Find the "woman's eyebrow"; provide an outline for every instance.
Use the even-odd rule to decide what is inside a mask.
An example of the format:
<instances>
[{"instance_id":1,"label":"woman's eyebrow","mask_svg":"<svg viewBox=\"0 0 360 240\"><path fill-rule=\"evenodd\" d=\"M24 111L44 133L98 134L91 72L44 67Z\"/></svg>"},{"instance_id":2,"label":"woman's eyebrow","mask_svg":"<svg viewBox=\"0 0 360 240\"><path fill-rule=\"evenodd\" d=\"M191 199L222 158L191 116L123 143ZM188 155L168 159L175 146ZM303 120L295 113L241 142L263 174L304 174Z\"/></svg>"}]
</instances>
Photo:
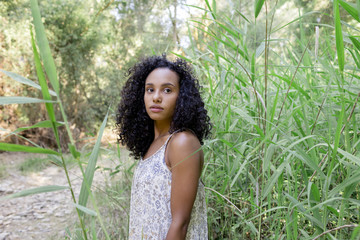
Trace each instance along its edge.
<instances>
[{"instance_id":1,"label":"woman's eyebrow","mask_svg":"<svg viewBox=\"0 0 360 240\"><path fill-rule=\"evenodd\" d=\"M163 86L170 85L175 87L175 85L171 83L165 83L160 86Z\"/></svg>"},{"instance_id":2,"label":"woman's eyebrow","mask_svg":"<svg viewBox=\"0 0 360 240\"><path fill-rule=\"evenodd\" d=\"M165 86L170 85L175 87L175 85L171 83L165 83L160 86ZM146 85L155 85L152 83L146 83Z\"/></svg>"}]
</instances>

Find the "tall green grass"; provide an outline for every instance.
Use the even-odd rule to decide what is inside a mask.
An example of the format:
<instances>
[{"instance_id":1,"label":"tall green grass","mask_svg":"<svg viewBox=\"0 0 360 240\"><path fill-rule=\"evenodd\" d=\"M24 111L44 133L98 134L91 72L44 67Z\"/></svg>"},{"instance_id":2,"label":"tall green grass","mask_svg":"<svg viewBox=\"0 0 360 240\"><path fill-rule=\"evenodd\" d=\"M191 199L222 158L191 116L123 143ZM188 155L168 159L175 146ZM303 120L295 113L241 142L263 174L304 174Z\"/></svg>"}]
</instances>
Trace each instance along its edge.
<instances>
[{"instance_id":1,"label":"tall green grass","mask_svg":"<svg viewBox=\"0 0 360 240\"><path fill-rule=\"evenodd\" d=\"M54 185L37 187L39 188L29 189L0 198L0 200L5 200L18 197L22 197L34 194L69 189L75 209L77 213L81 230L82 238L87 239L95 230L84 225L84 214L97 218L106 239L110 239L98 210L91 188L103 132L107 122L108 115L107 113L100 128L97 140L89 158L86 155L81 157L81 153L77 150L63 106L59 92L60 84L58 80L56 68L45 32L38 5L37 0L31 0L30 3L33 20L33 26L30 26L31 40L36 70L39 84L9 71L0 70L15 81L34 87L42 92L42 99L30 98L22 96L14 97L0 97L0 105L11 104L45 104L49 119L31 126L18 129L9 134L15 134L26 129L43 127L52 129L54 134L57 145L57 151L50 149L46 149L42 148L33 142L28 140L31 146L20 145L5 143L0 143L0 150L7 151L16 151L49 154L52 162L63 168L65 176L67 180L68 186L60 186ZM77 161L79 167L83 175L83 179L78 201L73 190L63 150L62 152L63 147L60 142L60 134L58 128L64 125L70 142L66 146ZM58 105L62 118L62 122L56 120L54 104ZM90 197L94 210L87 208L87 204ZM83 169L83 162L86 162L86 170ZM36 33L36 39L33 35L33 27ZM50 84L53 90L49 89L48 80Z\"/></svg>"},{"instance_id":2,"label":"tall green grass","mask_svg":"<svg viewBox=\"0 0 360 240\"><path fill-rule=\"evenodd\" d=\"M215 2L207 1L203 16L190 22L189 35L192 45L186 50L184 58L193 63L198 76L204 80L204 96L214 127L213 138L206 142L204 148L206 163L202 176L206 185L209 231L209 239L359 239L360 233L360 168L359 89L360 44L358 24L341 22L341 7L352 17L354 22L359 22L359 3L354 5L340 0L333 1L333 26L312 23L309 31L303 19L317 12L307 13L279 26L273 26L278 2L256 0L252 16L246 16L239 11L234 11L233 15L223 15L217 10ZM80 230L75 238L120 238L126 236L126 219L122 216L109 214L104 220L102 210L91 190L92 181L100 145L100 140L107 121L107 115L100 129L98 138L89 159L76 149L59 94L59 84L36 0L31 0L36 38L32 42L39 84L7 71L2 71L15 80L41 90L43 99L32 99L24 97L0 97L0 104L24 103L45 104L48 112L48 120L29 127L47 127L52 129L58 144L58 150L44 149L34 144L28 146L0 143L0 150L46 153L52 155L52 161L63 167L69 186L45 186L20 192L5 198L25 196L41 192L72 189L60 143L58 127L65 125L70 140L68 146L83 173L84 178L79 200L70 192L79 218ZM128 187L132 166L124 166L113 170L122 173L126 177L120 185L124 188L109 187L102 198L111 207L109 211L117 213L117 208L122 208L121 213L126 215ZM300 29L299 37L293 40L291 35L276 40L272 36L282 30L289 31L294 25ZM305 30L312 32L314 27L321 27L320 35L310 34L315 37L306 37ZM54 104L60 109L62 119L55 119ZM120 229L114 217L120 217L124 224ZM206 37L197 42L194 33ZM264 29L262 36L258 34L257 29ZM49 90L46 75L53 90ZM82 161L88 162L84 170ZM87 205L90 198L91 209ZM106 222L110 218L110 227ZM14 134L25 129L18 129Z\"/></svg>"},{"instance_id":3,"label":"tall green grass","mask_svg":"<svg viewBox=\"0 0 360 240\"><path fill-rule=\"evenodd\" d=\"M303 19L313 13L306 13L280 26L271 26L276 16L277 2L255 1L253 16L245 16L237 10L232 16L219 15L215 5L205 0L207 6L202 17L193 20L189 30L191 42L195 41L194 35L204 34L205 51L196 47L200 44L195 42L185 53L186 59L192 62L198 75L204 80L206 105L214 125L213 138L205 143L205 158L207 163L203 172L208 198L209 239L359 239L360 203L359 102L360 90L359 59L359 37L351 34L359 32L359 24L345 24L341 19L339 8L343 8L358 22L360 12L356 6L339 0L333 2L333 12L334 26L327 25L321 26L320 36L315 34L316 23L310 23L311 29L306 29ZM290 27L299 27L301 36L292 41L292 36L282 36L282 40L271 38L281 29L291 33ZM313 37L305 37L305 30L310 31ZM257 34L256 29L264 29L262 35Z\"/></svg>"}]
</instances>

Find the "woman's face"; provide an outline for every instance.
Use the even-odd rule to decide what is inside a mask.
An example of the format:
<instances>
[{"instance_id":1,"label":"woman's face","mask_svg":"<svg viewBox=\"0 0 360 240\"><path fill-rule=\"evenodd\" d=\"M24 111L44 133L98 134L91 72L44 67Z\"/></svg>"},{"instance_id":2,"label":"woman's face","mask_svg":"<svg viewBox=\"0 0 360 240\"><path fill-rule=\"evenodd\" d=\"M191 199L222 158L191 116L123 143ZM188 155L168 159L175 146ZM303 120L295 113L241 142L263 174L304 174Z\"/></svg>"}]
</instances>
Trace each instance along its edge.
<instances>
[{"instance_id":1,"label":"woman's face","mask_svg":"<svg viewBox=\"0 0 360 240\"><path fill-rule=\"evenodd\" d=\"M175 108L177 98L179 94L180 89L179 82L179 76L173 71L167 68L157 68L150 73L146 79L145 86L144 101L147 113L152 120L157 121L165 122L169 124L171 123Z\"/></svg>"}]
</instances>

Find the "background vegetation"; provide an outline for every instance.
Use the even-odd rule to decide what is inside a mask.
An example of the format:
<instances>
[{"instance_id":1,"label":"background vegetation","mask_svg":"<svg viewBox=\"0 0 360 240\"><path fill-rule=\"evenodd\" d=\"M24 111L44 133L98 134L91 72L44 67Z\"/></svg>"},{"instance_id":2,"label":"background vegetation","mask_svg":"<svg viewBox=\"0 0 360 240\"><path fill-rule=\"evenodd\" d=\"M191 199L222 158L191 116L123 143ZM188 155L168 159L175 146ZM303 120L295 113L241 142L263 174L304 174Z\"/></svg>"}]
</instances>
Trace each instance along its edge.
<instances>
[{"instance_id":1,"label":"background vegetation","mask_svg":"<svg viewBox=\"0 0 360 240\"><path fill-rule=\"evenodd\" d=\"M203 85L203 95L214 126L213 135L204 145L206 160L203 176L207 191L209 239L359 239L360 235L360 152L359 105L360 33L360 1L282 1L175 1L40 1L39 6L46 32L41 32L42 23L36 22L36 1L32 1L32 11L25 0L0 2L1 20L0 40L2 38L0 65L1 69L17 73L40 84L46 104L7 105L12 98L1 98L1 124L9 137L2 139L7 142L24 142L23 137L30 137L38 147L36 151L48 151L59 165L67 172L62 150L69 149L83 171L84 179L79 201L73 198L79 217L80 231L69 232L69 236L83 238L126 238L129 187L133 165L125 153L114 146L108 146L107 156L121 160L117 168L109 170L109 174L122 176L121 180L100 194L90 191L102 134L106 123L108 106L112 105L110 116L114 114L112 110L118 101L124 73L139 57L167 52L190 61ZM24 96L41 98L38 92L28 85L14 84L13 80L2 75L0 94L6 96ZM35 71L33 56L37 54L32 48L29 28L33 17L37 43L44 68L55 94L52 98L42 83L41 61L35 59L37 66ZM85 151L78 151L80 139L94 135L100 127L98 138L89 158ZM50 46L57 72L58 80L51 74L51 66L47 66L46 46ZM32 150L3 143L1 150ZM46 128L28 128L20 131L15 128L37 124L40 120ZM42 44L41 39L46 34L50 45ZM109 128L113 128L111 116ZM96 201L97 197L107 201Z\"/></svg>"}]
</instances>

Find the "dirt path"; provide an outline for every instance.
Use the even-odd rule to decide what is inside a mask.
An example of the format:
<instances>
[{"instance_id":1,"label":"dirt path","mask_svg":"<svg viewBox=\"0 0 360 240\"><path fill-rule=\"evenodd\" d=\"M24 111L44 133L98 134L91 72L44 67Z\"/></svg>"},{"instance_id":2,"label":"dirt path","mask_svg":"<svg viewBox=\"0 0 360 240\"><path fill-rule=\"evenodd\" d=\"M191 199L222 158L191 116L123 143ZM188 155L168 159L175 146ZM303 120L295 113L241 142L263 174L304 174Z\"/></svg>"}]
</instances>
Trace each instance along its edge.
<instances>
[{"instance_id":1,"label":"dirt path","mask_svg":"<svg viewBox=\"0 0 360 240\"><path fill-rule=\"evenodd\" d=\"M71 195L69 190L52 192L40 194L19 198L4 201L0 201L0 240L12 240L19 239L23 240L30 239L64 239L66 235L65 231L66 227L70 226L77 221L77 215L71 200ZM7 173L5 178L0 178L0 196L2 196L26 189L47 185L58 185L67 186L64 170L56 166L52 165L41 171L27 174L22 174L16 167L19 163L27 159L32 156L41 156L41 155L18 153L0 153L0 165L5 166ZM81 186L81 173L77 166L75 165L69 169L69 173L77 199ZM96 171L94 177L94 186L101 187L107 180L107 174L100 171Z\"/></svg>"}]
</instances>

